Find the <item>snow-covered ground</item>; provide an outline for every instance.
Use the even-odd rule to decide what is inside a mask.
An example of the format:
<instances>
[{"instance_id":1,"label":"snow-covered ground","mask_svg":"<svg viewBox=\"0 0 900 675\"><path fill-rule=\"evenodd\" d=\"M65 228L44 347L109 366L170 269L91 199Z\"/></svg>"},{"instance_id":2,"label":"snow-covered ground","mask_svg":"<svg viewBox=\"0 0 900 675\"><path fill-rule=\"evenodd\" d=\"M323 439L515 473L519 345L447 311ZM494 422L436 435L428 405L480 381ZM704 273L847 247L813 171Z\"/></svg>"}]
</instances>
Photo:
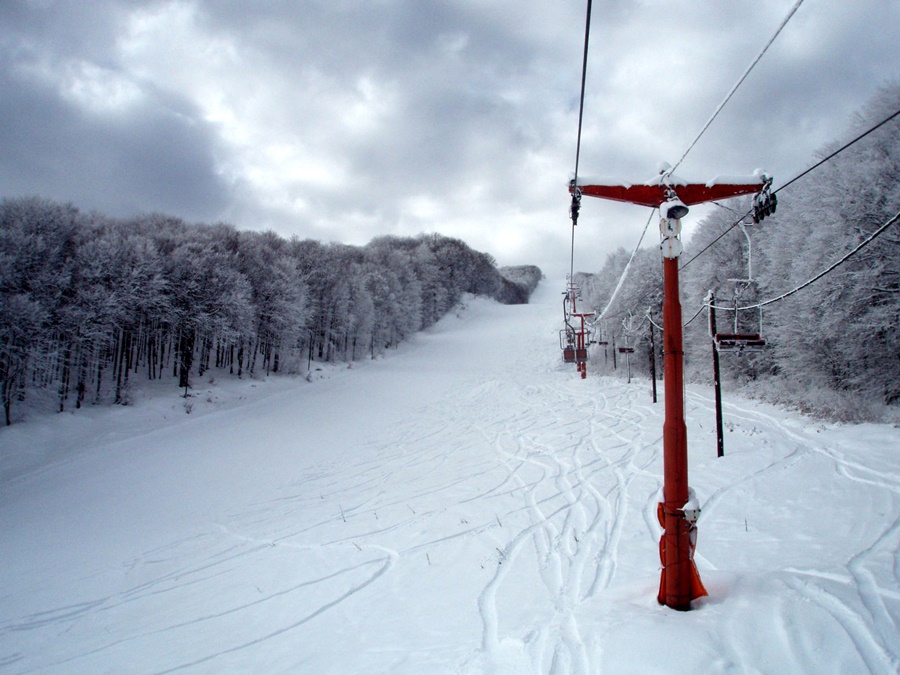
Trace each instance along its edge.
<instances>
[{"instance_id":1,"label":"snow-covered ground","mask_svg":"<svg viewBox=\"0 0 900 675\"><path fill-rule=\"evenodd\" d=\"M687 405L691 482L702 504L696 562L710 595L685 614L656 604L659 564L655 499L661 483L662 402L652 405L647 380L624 381L591 373L585 382L560 362L557 346L562 290L544 282L528 306L503 306L478 299L382 360L326 371L312 384L300 379L198 381L189 415L176 390L143 392L133 407L94 409L29 420L0 431L0 673L300 672L309 673L890 673L900 669L900 430L885 425L832 426L726 395L726 457L717 459L711 390L689 387Z\"/></svg>"}]
</instances>

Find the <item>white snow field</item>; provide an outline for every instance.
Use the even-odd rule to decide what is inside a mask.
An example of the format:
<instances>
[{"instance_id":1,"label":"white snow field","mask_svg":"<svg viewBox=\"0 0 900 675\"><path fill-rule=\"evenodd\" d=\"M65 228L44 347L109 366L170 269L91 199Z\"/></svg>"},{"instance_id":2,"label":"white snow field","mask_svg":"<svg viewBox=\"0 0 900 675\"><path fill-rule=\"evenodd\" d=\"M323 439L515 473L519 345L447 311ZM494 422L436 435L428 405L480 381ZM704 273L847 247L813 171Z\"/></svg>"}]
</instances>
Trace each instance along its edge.
<instances>
[{"instance_id":1,"label":"white snow field","mask_svg":"<svg viewBox=\"0 0 900 675\"><path fill-rule=\"evenodd\" d=\"M710 595L683 613L656 604L659 570L656 500L661 484L662 402L651 404L649 381L599 376L594 363L585 381L560 360L556 332L561 326L562 290L544 282L528 306L502 306L479 298L381 360L328 371L312 385L301 378L198 381L191 415L173 385L161 393L148 388L134 406L31 417L0 432L0 673L812 673L896 673L900 667L900 429L880 425L836 426L726 395L726 457L717 459L711 389L687 388L690 482L702 504L696 562Z\"/></svg>"}]
</instances>

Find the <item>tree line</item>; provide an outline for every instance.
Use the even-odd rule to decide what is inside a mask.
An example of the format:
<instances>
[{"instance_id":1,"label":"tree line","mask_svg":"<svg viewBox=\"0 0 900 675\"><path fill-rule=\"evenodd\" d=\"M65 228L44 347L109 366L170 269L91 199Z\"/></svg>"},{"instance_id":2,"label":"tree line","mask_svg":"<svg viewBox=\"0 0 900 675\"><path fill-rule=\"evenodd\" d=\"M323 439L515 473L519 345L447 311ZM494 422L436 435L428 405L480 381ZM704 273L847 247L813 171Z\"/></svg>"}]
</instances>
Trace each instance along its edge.
<instances>
[{"instance_id":1,"label":"tree line","mask_svg":"<svg viewBox=\"0 0 900 675\"><path fill-rule=\"evenodd\" d=\"M412 238L380 237L362 247L283 238L272 232L239 231L228 224L189 224L175 217L152 215L124 220L83 213L73 206L32 197L0 201L0 386L6 424L12 423L11 406L36 390L53 392L57 411L100 403L127 404L130 396L129 384L136 376L150 379L171 378L187 394L193 378L214 367L240 377L273 372L303 373L314 362L350 361L375 357L440 319L467 293L488 296L507 303L526 303L533 287L516 276L505 277L490 255L475 251L460 240L434 234ZM540 270L532 267L530 277L540 278Z\"/></svg>"},{"instance_id":2,"label":"tree line","mask_svg":"<svg viewBox=\"0 0 900 675\"><path fill-rule=\"evenodd\" d=\"M895 118L778 194L777 212L756 224L745 221L746 234L734 224L751 208L750 198L730 200L699 223L681 258L682 299L685 327L685 375L695 381L711 381L711 344L707 311L702 310L708 291L715 294L719 332L733 332L735 314L725 308L746 307L777 297L804 284L852 250L900 210L900 122ZM768 347L761 350L721 356L723 374L746 393L832 419L875 419L900 402L900 227L894 226L832 272L792 295L762 308L761 328ZM603 326L610 338L638 347L645 355L649 344L648 308L660 326L662 301L661 260L658 249L639 250L628 276ZM900 109L900 83L885 86L859 111L844 138L821 149L816 159L825 157ZM622 248L609 256L598 274L580 274L577 279L593 309L605 307L630 255ZM759 310L738 311L738 332L756 332L760 326ZM649 358L632 360L639 371L648 372ZM752 265L753 284L739 284L732 280L747 279Z\"/></svg>"}]
</instances>

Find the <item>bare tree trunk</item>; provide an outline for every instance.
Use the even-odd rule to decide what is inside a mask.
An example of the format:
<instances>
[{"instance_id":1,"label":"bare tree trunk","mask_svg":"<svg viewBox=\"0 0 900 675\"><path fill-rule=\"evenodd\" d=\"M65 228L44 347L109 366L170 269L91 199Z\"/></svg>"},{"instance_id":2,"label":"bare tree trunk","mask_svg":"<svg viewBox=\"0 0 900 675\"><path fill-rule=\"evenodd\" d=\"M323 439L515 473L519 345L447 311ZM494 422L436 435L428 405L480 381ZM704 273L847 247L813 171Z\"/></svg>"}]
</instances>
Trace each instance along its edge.
<instances>
[{"instance_id":1,"label":"bare tree trunk","mask_svg":"<svg viewBox=\"0 0 900 675\"><path fill-rule=\"evenodd\" d=\"M3 380L3 389L2 393L3 397L3 405L4 409L6 426L11 426L11 402L14 389L14 381L7 376Z\"/></svg>"},{"instance_id":2,"label":"bare tree trunk","mask_svg":"<svg viewBox=\"0 0 900 675\"><path fill-rule=\"evenodd\" d=\"M185 388L185 398L187 395L187 391L190 386L189 376L193 361L193 355L195 335L192 331L182 332L179 348L179 356L178 360L179 370L179 387Z\"/></svg>"},{"instance_id":3,"label":"bare tree trunk","mask_svg":"<svg viewBox=\"0 0 900 675\"><path fill-rule=\"evenodd\" d=\"M64 412L64 406L68 396L70 380L70 369L71 345L67 344L63 354L59 383L58 394L58 412Z\"/></svg>"},{"instance_id":4,"label":"bare tree trunk","mask_svg":"<svg viewBox=\"0 0 900 675\"><path fill-rule=\"evenodd\" d=\"M76 409L80 409L83 403L86 387L86 382L88 370L88 361L93 357L94 349L94 344L92 340L90 344L90 349L86 357L83 346L80 350L78 369L78 375L76 389Z\"/></svg>"},{"instance_id":5,"label":"bare tree trunk","mask_svg":"<svg viewBox=\"0 0 900 675\"><path fill-rule=\"evenodd\" d=\"M124 355L124 330L120 330L116 343L113 366L113 375L116 382L114 403L119 405L122 401L122 389L123 377Z\"/></svg>"}]
</instances>

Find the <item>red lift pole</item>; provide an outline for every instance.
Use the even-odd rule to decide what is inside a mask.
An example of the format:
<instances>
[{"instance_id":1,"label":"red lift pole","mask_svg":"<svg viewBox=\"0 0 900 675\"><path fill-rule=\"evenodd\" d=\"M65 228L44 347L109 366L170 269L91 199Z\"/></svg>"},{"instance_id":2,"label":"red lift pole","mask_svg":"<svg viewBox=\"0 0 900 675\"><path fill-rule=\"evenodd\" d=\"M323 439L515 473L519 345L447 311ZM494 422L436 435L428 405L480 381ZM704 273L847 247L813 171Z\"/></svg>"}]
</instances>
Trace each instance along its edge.
<instances>
[{"instance_id":1,"label":"red lift pole","mask_svg":"<svg viewBox=\"0 0 900 675\"><path fill-rule=\"evenodd\" d=\"M576 354L577 368L580 373L581 379L586 379L587 351L587 345L585 323L585 314L572 314L580 319L580 329L576 335L577 340L576 347Z\"/></svg>"},{"instance_id":2,"label":"red lift pole","mask_svg":"<svg viewBox=\"0 0 900 675\"><path fill-rule=\"evenodd\" d=\"M688 212L688 205L759 192L772 180L766 176L743 179L715 181L705 184L687 184L664 172L656 181L637 185L604 181L591 184L586 181L570 185L570 193L638 204L659 209L664 283L663 330L665 413L663 432L664 478L663 500L658 507L658 516L664 531L660 543L662 570L657 601L677 610L689 610L693 599L707 595L693 560L693 539L700 510L692 496L688 481L687 436L684 418L682 314L679 285L679 257L682 251L680 238L681 220Z\"/></svg>"}]
</instances>

